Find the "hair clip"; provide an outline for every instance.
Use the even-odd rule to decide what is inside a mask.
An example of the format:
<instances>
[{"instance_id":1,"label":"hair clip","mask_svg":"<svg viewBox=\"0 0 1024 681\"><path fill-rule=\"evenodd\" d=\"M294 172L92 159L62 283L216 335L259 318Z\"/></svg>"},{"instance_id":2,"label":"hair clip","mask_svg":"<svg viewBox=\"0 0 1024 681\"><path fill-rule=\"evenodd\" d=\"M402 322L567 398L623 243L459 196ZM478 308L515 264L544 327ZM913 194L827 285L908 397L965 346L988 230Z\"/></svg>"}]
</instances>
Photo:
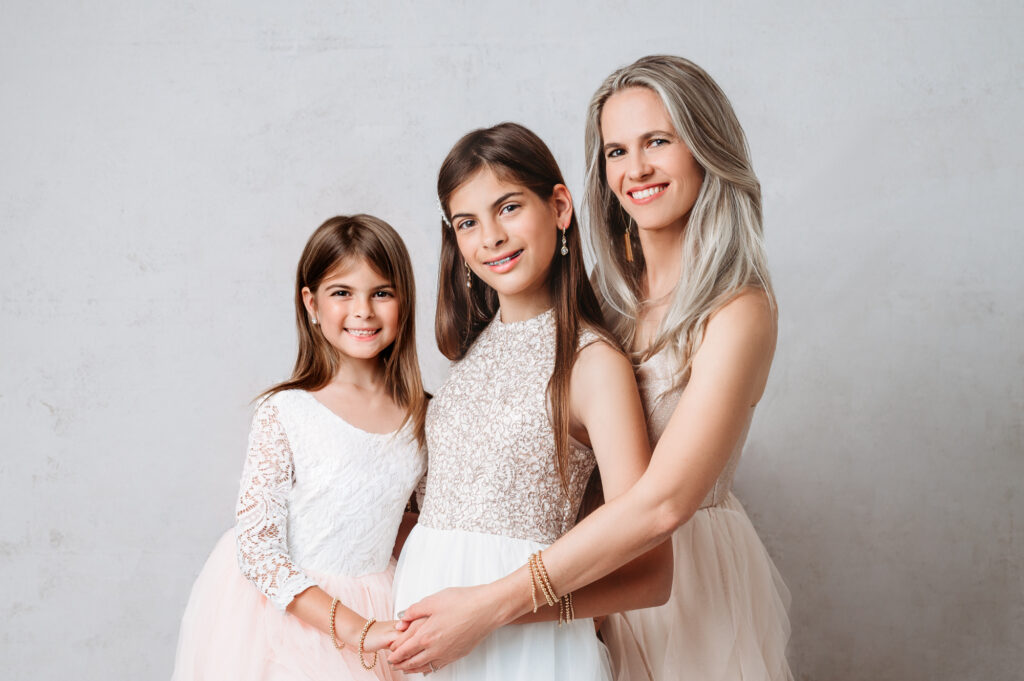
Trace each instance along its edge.
<instances>
[{"instance_id":1,"label":"hair clip","mask_svg":"<svg viewBox=\"0 0 1024 681\"><path fill-rule=\"evenodd\" d=\"M437 204L436 202L437 209L443 221L449 228L453 228L452 224L445 212L441 203L440 199L437 199Z\"/></svg>"}]
</instances>

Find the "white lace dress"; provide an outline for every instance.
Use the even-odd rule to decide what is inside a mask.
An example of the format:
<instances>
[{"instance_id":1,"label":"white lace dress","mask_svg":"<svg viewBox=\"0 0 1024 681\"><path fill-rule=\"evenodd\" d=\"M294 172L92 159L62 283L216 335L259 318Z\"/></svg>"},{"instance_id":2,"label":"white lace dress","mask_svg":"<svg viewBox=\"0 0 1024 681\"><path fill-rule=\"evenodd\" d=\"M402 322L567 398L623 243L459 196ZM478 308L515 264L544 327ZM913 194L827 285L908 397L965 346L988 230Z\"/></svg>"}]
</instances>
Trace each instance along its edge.
<instances>
[{"instance_id":1,"label":"white lace dress","mask_svg":"<svg viewBox=\"0 0 1024 681\"><path fill-rule=\"evenodd\" d=\"M576 444L571 448L569 497L562 491L555 463L554 436L547 409L546 388L554 367L555 324L552 310L530 320L505 324L498 317L484 330L462 360L453 364L448 379L431 401L426 420L429 462L425 493L419 521L404 546L395 577L395 603L398 610L446 587L475 585L493 581L526 564L529 554L550 544L573 526L586 483L595 463L592 451ZM506 626L492 633L470 654L430 675L432 681L470 680L595 681L611 678L607 652L596 636L592 619L579 619L562 628L553 622ZM584 333L581 346L596 339L591 333Z\"/></svg>"},{"instance_id":2,"label":"white lace dress","mask_svg":"<svg viewBox=\"0 0 1024 681\"><path fill-rule=\"evenodd\" d=\"M391 594L394 565L391 555L404 507L425 469L425 457L408 427L392 434L371 434L347 423L305 391L291 390L275 394L259 404L253 420L237 508L237 526L221 538L195 583L181 625L174 675L174 680L296 680L393 679L402 676L380 663L372 673L363 670L354 652L335 650L329 637L284 611L294 596L315 584L361 615L389 620L393 609Z\"/></svg>"}]
</instances>

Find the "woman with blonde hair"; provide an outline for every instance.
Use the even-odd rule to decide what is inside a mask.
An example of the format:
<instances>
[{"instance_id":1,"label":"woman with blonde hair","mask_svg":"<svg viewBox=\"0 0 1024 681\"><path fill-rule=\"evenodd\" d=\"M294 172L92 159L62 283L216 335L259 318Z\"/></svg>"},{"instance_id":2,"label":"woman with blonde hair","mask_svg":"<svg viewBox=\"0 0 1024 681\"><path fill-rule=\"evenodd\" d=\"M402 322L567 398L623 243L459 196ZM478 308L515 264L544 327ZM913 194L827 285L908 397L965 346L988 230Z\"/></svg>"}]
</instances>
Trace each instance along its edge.
<instances>
[{"instance_id":1,"label":"woman with blonde hair","mask_svg":"<svg viewBox=\"0 0 1024 681\"><path fill-rule=\"evenodd\" d=\"M571 593L669 538L675 553L673 592L668 604L609 617L602 629L619 679L792 679L784 652L789 634L787 589L730 486L750 423L767 381L777 335L776 306L764 255L760 186L751 166L745 135L725 94L700 67L680 57L650 56L612 73L595 93L589 108L586 137L587 170L585 202L596 263L594 277L609 326L636 362L653 454L646 472L635 485L591 514L547 549L542 556L555 595ZM415 649L425 658L442 662L466 653L482 635L530 610L530 569L525 566L503 578L471 590L439 593L407 609L403 619L428 618L417 630L418 639L400 643L398 659Z\"/></svg>"}]
</instances>

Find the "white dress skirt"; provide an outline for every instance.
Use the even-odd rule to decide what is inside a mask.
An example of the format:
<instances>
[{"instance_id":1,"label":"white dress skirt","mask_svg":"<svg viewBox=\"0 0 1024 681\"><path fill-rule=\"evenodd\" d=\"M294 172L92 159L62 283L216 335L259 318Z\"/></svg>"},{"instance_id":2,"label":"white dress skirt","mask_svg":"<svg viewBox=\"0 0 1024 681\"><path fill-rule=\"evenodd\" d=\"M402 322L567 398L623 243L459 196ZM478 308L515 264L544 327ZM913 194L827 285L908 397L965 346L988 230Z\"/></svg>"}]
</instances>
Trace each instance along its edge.
<instances>
[{"instance_id":1,"label":"white dress skirt","mask_svg":"<svg viewBox=\"0 0 1024 681\"><path fill-rule=\"evenodd\" d=\"M469 655L430 675L430 679L543 680L599 680L612 678L606 648L596 636L593 619L576 619L560 627L554 622L507 625L493 632ZM407 540L396 573L395 605L399 611L423 598L450 586L469 586L487 583L501 578L526 564L529 555L548 546L535 541L461 530L442 530L417 525Z\"/></svg>"},{"instance_id":2,"label":"white dress skirt","mask_svg":"<svg viewBox=\"0 0 1024 681\"><path fill-rule=\"evenodd\" d=\"M464 358L453 364L448 379L431 401L426 418L428 470L420 520L404 545L395 576L395 607L398 612L429 595L448 587L477 585L494 581L525 565L530 554L549 545L573 526L588 477L596 465L592 451L576 444L570 447L568 495L562 489L555 462L554 436L547 410L546 388L554 366L555 324L551 310L529 320L504 324L499 315L481 333ZM612 678L606 648L597 637L592 619L579 619L560 628L556 622L505 625L488 636L470 654L430 675L431 681L602 681ZM595 340L593 334L583 333L581 345Z\"/></svg>"}]
</instances>

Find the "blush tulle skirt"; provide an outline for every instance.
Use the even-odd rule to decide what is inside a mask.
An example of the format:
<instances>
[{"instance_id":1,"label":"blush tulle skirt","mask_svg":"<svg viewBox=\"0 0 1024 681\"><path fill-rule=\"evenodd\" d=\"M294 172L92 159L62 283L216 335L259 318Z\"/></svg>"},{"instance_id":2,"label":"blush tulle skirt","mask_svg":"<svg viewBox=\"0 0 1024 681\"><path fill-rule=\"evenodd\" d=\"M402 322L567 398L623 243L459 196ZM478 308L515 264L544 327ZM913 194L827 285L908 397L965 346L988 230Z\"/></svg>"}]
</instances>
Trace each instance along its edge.
<instances>
[{"instance_id":1,"label":"blush tulle skirt","mask_svg":"<svg viewBox=\"0 0 1024 681\"><path fill-rule=\"evenodd\" d=\"M409 678L390 670L381 657L372 673L362 669L355 652L347 647L341 651L335 649L329 637L290 614L276 608L240 571L236 559L234 530L230 530L220 539L195 582L181 623L173 681L371 681ZM390 619L393 608L391 595L394 561L384 572L356 577L306 572L320 587L360 614L382 620Z\"/></svg>"},{"instance_id":2,"label":"blush tulle skirt","mask_svg":"<svg viewBox=\"0 0 1024 681\"><path fill-rule=\"evenodd\" d=\"M707 681L792 681L792 676L785 655L790 632L788 614L790 594L739 501L730 493L719 505L701 509L673 534L674 578L671 598L665 605L608 616L600 631L610 651L616 681L667 681L677 679Z\"/></svg>"}]
</instances>

